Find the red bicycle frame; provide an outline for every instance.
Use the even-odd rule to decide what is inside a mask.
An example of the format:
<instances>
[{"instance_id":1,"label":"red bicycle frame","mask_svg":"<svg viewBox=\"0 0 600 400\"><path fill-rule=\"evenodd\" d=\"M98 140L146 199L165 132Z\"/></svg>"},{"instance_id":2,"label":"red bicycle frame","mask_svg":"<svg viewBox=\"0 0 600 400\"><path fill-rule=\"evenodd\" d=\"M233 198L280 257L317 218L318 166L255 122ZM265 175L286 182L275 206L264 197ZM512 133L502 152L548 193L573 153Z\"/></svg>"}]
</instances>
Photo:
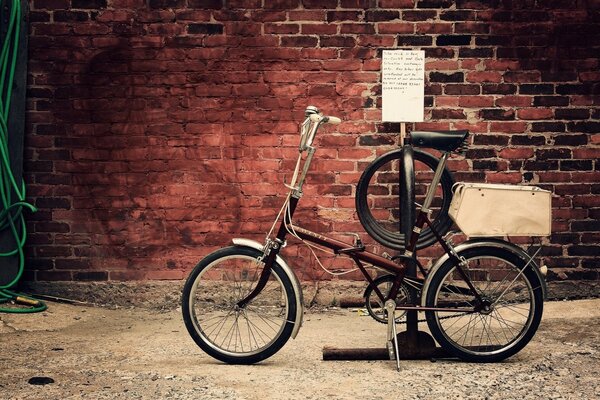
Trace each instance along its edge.
<instances>
[{"instance_id":1,"label":"red bicycle frame","mask_svg":"<svg viewBox=\"0 0 600 400\"><path fill-rule=\"evenodd\" d=\"M264 267L256 287L247 297L238 302L238 306L242 307L256 297L265 286L269 278L271 268L284 242L289 229L298 237L303 240L331 250L336 254L342 254L351 258L355 263L382 302L391 299L395 299L406 274L408 262L417 263L417 259L413 256L420 233L425 224L430 226L436 237L448 255L456 264L460 274L479 304L481 304L481 298L468 277L460 266L462 262L453 250L436 231L428 217L428 213L422 210L418 213L417 220L414 226L407 249L404 255L399 256L403 263L399 264L387 258L365 250L363 245L352 245L308 230L291 224L291 219L299 199L291 196L289 206L289 213L283 218L275 240L265 250ZM374 283L373 279L362 263L363 262L391 272L395 277L393 284L387 296L383 295ZM402 310L436 311L453 312L474 312L478 311L477 307L467 308L451 308L423 307L416 305L396 306L396 308Z\"/></svg>"}]
</instances>

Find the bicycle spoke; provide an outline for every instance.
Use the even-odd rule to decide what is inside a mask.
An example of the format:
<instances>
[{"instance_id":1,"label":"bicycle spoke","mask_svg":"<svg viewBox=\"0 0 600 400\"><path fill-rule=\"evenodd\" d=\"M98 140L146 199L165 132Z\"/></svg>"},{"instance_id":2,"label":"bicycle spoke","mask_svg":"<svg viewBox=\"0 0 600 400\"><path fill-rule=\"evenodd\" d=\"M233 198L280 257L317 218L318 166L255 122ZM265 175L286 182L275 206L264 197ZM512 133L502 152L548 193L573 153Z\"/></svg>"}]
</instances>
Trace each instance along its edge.
<instances>
[{"instance_id":1,"label":"bicycle spoke","mask_svg":"<svg viewBox=\"0 0 600 400\"><path fill-rule=\"evenodd\" d=\"M253 323L247 315L244 315L245 318L247 322L249 329L252 333L252 337L254 337L254 338L258 348L259 347L257 337L259 338L262 343L262 345L266 344L269 341L264 338L263 331L257 327L255 323Z\"/></svg>"}]
</instances>

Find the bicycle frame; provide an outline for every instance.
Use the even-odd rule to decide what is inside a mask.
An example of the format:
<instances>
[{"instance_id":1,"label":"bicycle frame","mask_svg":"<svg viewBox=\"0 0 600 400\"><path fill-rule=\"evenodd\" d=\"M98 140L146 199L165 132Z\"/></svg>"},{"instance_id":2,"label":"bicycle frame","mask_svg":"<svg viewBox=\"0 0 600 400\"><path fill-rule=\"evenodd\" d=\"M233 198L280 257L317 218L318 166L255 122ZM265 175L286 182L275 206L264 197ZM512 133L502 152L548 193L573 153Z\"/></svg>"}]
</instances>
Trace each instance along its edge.
<instances>
[{"instance_id":1,"label":"bicycle frame","mask_svg":"<svg viewBox=\"0 0 600 400\"><path fill-rule=\"evenodd\" d=\"M425 307L416 305L396 306L396 309L407 310L453 312L477 312L482 303L482 299L461 266L464 261L460 259L450 244L445 241L436 230L429 218L429 207L433 199L435 190L446 164L449 153L444 153L440 160L423 204L417 215L412 231L409 242L404 255L398 257L403 261L398 264L387 258L368 251L360 244L352 245L311 231L292 224L292 218L302 193L301 188L315 150L311 145L320 121L310 131L308 143L303 140L300 149L301 155L303 150L308 150L308 155L297 187L292 186L286 213L283 217L276 236L274 240L268 240L264 248L264 267L256 287L247 297L238 302L238 307L243 307L256 297L265 286L269 278L272 266L280 250L285 244L287 233L291 232L300 239L330 250L335 254L344 254L353 260L365 278L373 287L376 294L382 302L396 298L407 271L409 262L417 264L415 251L418 238L425 224L429 226L440 244L448 256L456 263L458 271L477 301L475 307L467 308L449 308ZM366 269L362 262L372 265L394 274L395 278L389 293L385 297L374 283L374 280Z\"/></svg>"}]
</instances>

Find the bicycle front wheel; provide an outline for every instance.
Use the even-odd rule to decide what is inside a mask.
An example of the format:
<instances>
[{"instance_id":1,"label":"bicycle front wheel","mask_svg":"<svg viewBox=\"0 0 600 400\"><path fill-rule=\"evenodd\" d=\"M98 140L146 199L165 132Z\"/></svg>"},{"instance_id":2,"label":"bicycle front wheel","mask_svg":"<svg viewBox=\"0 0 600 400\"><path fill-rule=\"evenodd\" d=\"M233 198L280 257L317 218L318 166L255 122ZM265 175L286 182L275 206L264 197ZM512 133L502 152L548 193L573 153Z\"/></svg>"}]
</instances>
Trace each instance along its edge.
<instances>
[{"instance_id":1,"label":"bicycle front wheel","mask_svg":"<svg viewBox=\"0 0 600 400\"><path fill-rule=\"evenodd\" d=\"M268 281L264 289L251 301L243 307L238 307L238 302L246 297L255 287L265 265L259 259L263 252L245 247L228 247L210 254L199 262L190 275L184 287L182 299L182 311L187 330L199 347L214 358L232 364L252 364L263 360L275 354L287 341L292 333L297 312L296 297L291 281L278 264L274 264Z\"/></svg>"},{"instance_id":2,"label":"bicycle front wheel","mask_svg":"<svg viewBox=\"0 0 600 400\"><path fill-rule=\"evenodd\" d=\"M403 213L400 207L398 196L405 193L399 186L404 173L403 166L402 149L397 149L389 152L374 160L363 172L357 184L355 202L358 217L362 225L369 235L379 243L387 247L397 250L404 250L406 237L402 231L400 222L403 218L410 221ZM452 188L454 181L447 167L441 176L441 180L435 190L434 200L430 207L432 214L431 219L436 230L441 235L445 234L452 225L448 212L452 196ZM436 169L439 163L439 159L428 153L415 149L413 153L414 165L414 194L416 203L422 204ZM421 233L416 248L421 249L429 246L436 242L436 237L427 225Z\"/></svg>"},{"instance_id":3,"label":"bicycle front wheel","mask_svg":"<svg viewBox=\"0 0 600 400\"><path fill-rule=\"evenodd\" d=\"M474 307L480 311L468 313L458 313L431 311L426 312L427 323L432 334L441 346L460 358L472 362L493 362L502 360L515 354L523 348L533 337L539 325L543 310L543 294L542 283L532 264L528 265L526 261L511 251L490 246L481 246L460 252L459 256L465 257L466 264L461 267L481 297L481 302L476 299L471 290L463 280L456 264L449 259L435 271L426 294L426 307L469 308Z\"/></svg>"}]
</instances>

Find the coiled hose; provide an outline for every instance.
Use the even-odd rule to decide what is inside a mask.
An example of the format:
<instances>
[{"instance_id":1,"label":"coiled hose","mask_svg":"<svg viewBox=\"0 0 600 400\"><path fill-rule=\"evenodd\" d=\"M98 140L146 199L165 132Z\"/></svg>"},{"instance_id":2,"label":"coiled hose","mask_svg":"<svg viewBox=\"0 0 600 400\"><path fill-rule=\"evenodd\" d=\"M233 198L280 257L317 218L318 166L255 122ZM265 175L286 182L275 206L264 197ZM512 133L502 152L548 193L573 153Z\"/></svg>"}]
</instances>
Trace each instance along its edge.
<instances>
[{"instance_id":1,"label":"coiled hose","mask_svg":"<svg viewBox=\"0 0 600 400\"><path fill-rule=\"evenodd\" d=\"M18 271L13 280L6 284L0 286L0 303L23 304L26 308L13 306L7 307L0 307L0 312L19 313L26 313L44 311L47 307L45 303L31 297L16 293L10 290L20 279L24 270L25 258L23 250L27 235L23 209L28 209L33 212L37 211L36 207L25 201L25 185L23 179L18 185L11 168L8 140L9 136L8 121L21 27L21 5L20 0L12 0L7 33L0 52L0 203L0 233L9 230L12 235L15 244L15 248L0 254L0 257L18 257ZM16 227L21 225L20 234Z\"/></svg>"}]
</instances>

